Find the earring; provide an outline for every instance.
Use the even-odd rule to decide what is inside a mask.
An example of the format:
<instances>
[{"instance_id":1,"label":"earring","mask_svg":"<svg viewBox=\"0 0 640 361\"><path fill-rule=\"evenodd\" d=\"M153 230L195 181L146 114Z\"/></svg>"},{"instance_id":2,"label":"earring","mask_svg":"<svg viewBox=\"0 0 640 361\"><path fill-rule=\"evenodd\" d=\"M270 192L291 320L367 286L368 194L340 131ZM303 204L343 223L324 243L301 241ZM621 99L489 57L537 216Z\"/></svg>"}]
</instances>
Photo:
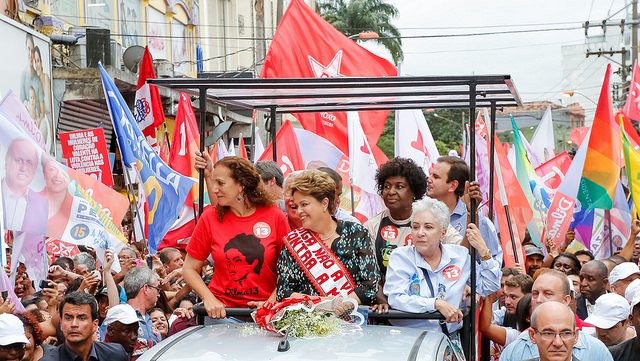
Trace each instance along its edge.
<instances>
[{"instance_id":1,"label":"earring","mask_svg":"<svg viewBox=\"0 0 640 361\"><path fill-rule=\"evenodd\" d=\"M244 197L240 194L239 193L236 197L236 201L238 202L242 202L244 199Z\"/></svg>"}]
</instances>

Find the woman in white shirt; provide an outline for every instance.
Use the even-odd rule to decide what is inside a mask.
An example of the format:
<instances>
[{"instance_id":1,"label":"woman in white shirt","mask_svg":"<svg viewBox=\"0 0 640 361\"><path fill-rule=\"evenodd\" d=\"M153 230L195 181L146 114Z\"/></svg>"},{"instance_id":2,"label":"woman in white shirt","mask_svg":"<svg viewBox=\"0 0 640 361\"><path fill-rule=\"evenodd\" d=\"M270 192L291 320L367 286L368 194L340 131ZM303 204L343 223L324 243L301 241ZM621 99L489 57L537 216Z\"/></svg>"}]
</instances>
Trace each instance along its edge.
<instances>
[{"instance_id":1,"label":"woman in white shirt","mask_svg":"<svg viewBox=\"0 0 640 361\"><path fill-rule=\"evenodd\" d=\"M470 279L471 259L467 248L453 244L442 244L449 222L449 211L444 203L430 198L425 198L413 204L412 235L413 245L396 249L390 256L384 293L388 297L389 305L394 309L416 313L421 313L439 311L445 318L445 323L441 324L439 320L393 320L394 325L413 327L440 332L453 336L461 329L463 315L462 310L464 289ZM475 248L480 256L481 262L476 265L477 283L476 293L486 296L499 289L501 273L500 266L496 260L492 259L491 254L476 225L470 223L466 231L466 236L471 246Z\"/></svg>"}]
</instances>

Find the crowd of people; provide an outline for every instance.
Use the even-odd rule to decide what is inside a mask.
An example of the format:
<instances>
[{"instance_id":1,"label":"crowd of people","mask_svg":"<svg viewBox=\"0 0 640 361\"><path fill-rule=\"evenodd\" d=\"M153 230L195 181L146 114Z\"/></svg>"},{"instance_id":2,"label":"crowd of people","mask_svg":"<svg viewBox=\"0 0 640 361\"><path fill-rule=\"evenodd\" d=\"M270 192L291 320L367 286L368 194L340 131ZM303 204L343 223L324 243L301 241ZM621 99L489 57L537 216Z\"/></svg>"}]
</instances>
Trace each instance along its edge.
<instances>
[{"instance_id":1,"label":"crowd of people","mask_svg":"<svg viewBox=\"0 0 640 361\"><path fill-rule=\"evenodd\" d=\"M339 173L327 167L290 173L286 178L274 162L260 162L255 165L240 157L226 157L213 164L207 153L197 155L197 167L204 171L207 189L215 205L204 210L185 249L167 247L148 255L143 244L130 244L115 254L109 249L101 263L94 250L86 247L72 258L60 257L51 260L48 279L36 286L22 266L15 267L15 300L3 293L0 303L0 360L135 360L162 340L183 329L196 325L193 307L199 301L214 323L244 322L227 316L226 307L258 308L285 298L308 295L326 298L347 297L380 314L391 309L415 313L439 311L444 320L390 319L391 324L445 333L457 350L462 350L462 329L471 301L480 303L478 328L491 342L491 358L503 360L631 360L640 349L640 340L635 331L640 325L640 273L636 237L640 231L640 220L633 223L628 243L618 254L599 261L587 250L571 253L567 249L575 234L567 232L565 246L538 246L530 240L523 240L525 260L511 268L503 268L503 252L494 223L482 215L472 223L470 208L480 192L476 182L469 182L469 169L462 159L452 156L440 157L429 175L409 159L395 158L380 167L376 175L377 188L386 209L363 224L339 206L343 187ZM474 295L469 286L474 261L477 284Z\"/></svg>"}]
</instances>

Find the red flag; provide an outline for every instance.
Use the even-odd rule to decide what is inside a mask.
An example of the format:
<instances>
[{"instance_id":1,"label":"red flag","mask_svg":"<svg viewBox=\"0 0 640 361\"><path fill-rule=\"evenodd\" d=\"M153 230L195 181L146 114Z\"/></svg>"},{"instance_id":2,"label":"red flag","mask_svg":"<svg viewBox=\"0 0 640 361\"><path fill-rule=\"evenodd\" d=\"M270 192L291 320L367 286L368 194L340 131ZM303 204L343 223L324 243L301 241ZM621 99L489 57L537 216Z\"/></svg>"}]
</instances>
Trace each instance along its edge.
<instances>
[{"instance_id":1,"label":"red flag","mask_svg":"<svg viewBox=\"0 0 640 361\"><path fill-rule=\"evenodd\" d=\"M156 85L146 84L147 79L151 79L156 78L151 55L147 47L145 47L145 51L141 60L139 75L134 106L133 114L143 134L145 135L151 146L157 149L156 128L164 122L164 113L160 96Z\"/></svg>"},{"instance_id":2,"label":"red flag","mask_svg":"<svg viewBox=\"0 0 640 361\"><path fill-rule=\"evenodd\" d=\"M625 105L624 106L622 111L627 117L636 121L640 121L640 67L636 61L633 67L633 71L632 80L629 87Z\"/></svg>"},{"instance_id":3,"label":"red flag","mask_svg":"<svg viewBox=\"0 0 640 361\"><path fill-rule=\"evenodd\" d=\"M581 127L575 128L571 131L570 136L570 138L573 143L577 147L579 147L588 133L591 127L587 126L585 127Z\"/></svg>"},{"instance_id":4,"label":"red flag","mask_svg":"<svg viewBox=\"0 0 640 361\"><path fill-rule=\"evenodd\" d=\"M239 152L238 156L242 157L240 158L248 159L248 157L245 144L244 142L244 138L241 136L239 139L239 144L238 146Z\"/></svg>"},{"instance_id":5,"label":"red flag","mask_svg":"<svg viewBox=\"0 0 640 361\"><path fill-rule=\"evenodd\" d=\"M397 70L393 64L373 54L345 36L334 28L301 0L293 0L285 13L272 41L263 66L261 78L288 78L303 77L312 78L362 76L378 77L397 76ZM300 113L294 114L304 128L326 138L338 147L343 153L348 154L348 131L346 114L342 112L331 113L323 112L320 113ZM382 133L389 111L374 111L372 112L360 112L361 124L366 124L365 131L369 144L375 145ZM380 156L375 147L371 146L375 156Z\"/></svg>"},{"instance_id":6,"label":"red flag","mask_svg":"<svg viewBox=\"0 0 640 361\"><path fill-rule=\"evenodd\" d=\"M301 154L297 137L290 121L286 120L276 135L277 153L278 158L276 162L282 171L285 177L293 171L305 169L305 165ZM273 156L272 143L270 143L258 161L264 161L273 160Z\"/></svg>"},{"instance_id":7,"label":"red flag","mask_svg":"<svg viewBox=\"0 0 640 361\"><path fill-rule=\"evenodd\" d=\"M622 119L624 130L634 149L637 149L640 144L640 137L634 126L632 124L628 116L625 115L621 110L616 113L615 121L618 123L620 119Z\"/></svg>"},{"instance_id":8,"label":"red flag","mask_svg":"<svg viewBox=\"0 0 640 361\"><path fill-rule=\"evenodd\" d=\"M173 138L173 146L170 152L169 161L169 166L178 172L189 177L198 178L198 173L195 167L195 152L199 150L200 142L200 137L195 115L189 97L186 93L181 93L180 96L175 122ZM197 199L198 185L194 184L191 191L187 197L185 204L192 206L195 199Z\"/></svg>"},{"instance_id":9,"label":"red flag","mask_svg":"<svg viewBox=\"0 0 640 361\"><path fill-rule=\"evenodd\" d=\"M503 250L504 259L506 267L514 267L515 263L514 252L510 237L506 214L500 191L500 186L499 181L502 180L504 189L509 191L505 195L509 208L512 227L514 233L516 249L520 266L524 266L524 254L522 250L521 242L525 234L528 224L533 217L533 212L517 178L515 173L508 160L506 149L502 145L496 135L495 140L496 155L498 162L495 163L496 173L500 173L501 178L496 176L494 190L494 208L500 230L500 239Z\"/></svg>"},{"instance_id":10,"label":"red flag","mask_svg":"<svg viewBox=\"0 0 640 361\"><path fill-rule=\"evenodd\" d=\"M546 189L554 191L556 190L562 181L572 161L567 152L563 152L545 162L536 168L535 171L544 183ZM550 199L552 199L553 195L549 193Z\"/></svg>"}]
</instances>

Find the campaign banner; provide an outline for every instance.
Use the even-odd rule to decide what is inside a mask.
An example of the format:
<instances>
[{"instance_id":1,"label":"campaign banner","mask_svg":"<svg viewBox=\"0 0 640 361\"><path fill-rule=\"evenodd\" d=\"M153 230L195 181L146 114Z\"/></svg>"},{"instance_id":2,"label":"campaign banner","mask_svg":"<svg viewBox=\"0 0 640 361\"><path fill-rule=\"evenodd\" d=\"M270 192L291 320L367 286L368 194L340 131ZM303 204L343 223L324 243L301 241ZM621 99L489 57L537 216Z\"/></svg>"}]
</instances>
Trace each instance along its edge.
<instances>
[{"instance_id":1,"label":"campaign banner","mask_svg":"<svg viewBox=\"0 0 640 361\"><path fill-rule=\"evenodd\" d=\"M96 178L107 186L113 186L113 179L110 166L104 131L102 128L96 128L69 132L59 133L63 155L67 162L67 166Z\"/></svg>"},{"instance_id":2,"label":"campaign banner","mask_svg":"<svg viewBox=\"0 0 640 361\"><path fill-rule=\"evenodd\" d=\"M119 228L128 205L127 198L89 176L62 165L42 150L30 135L21 128L15 126L0 114L0 181L2 189L3 223L5 229L12 231L13 239L12 258L25 264L27 271L35 282L46 276L47 266L45 236L78 245L82 244L94 248L101 260L106 249L111 247L116 253L127 243ZM12 267L18 263L13 261Z\"/></svg>"}]
</instances>

